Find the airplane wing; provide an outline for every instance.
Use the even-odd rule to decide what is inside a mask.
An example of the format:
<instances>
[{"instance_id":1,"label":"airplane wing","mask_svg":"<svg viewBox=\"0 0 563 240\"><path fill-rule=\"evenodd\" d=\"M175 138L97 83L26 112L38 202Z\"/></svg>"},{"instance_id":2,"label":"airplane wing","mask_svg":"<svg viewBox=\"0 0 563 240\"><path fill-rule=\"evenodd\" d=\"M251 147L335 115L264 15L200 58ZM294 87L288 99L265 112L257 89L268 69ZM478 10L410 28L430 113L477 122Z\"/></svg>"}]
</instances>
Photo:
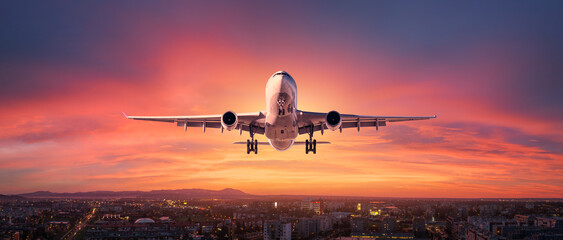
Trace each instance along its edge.
<instances>
[{"instance_id":1,"label":"airplane wing","mask_svg":"<svg viewBox=\"0 0 563 240\"><path fill-rule=\"evenodd\" d=\"M359 132L360 127L376 127L376 129L383 126L386 126L388 122L395 122L408 121L432 119L437 117L437 115L429 116L405 116L365 115L343 114L340 115L342 121L340 131L344 128L357 128ZM304 134L316 131L323 131L328 128L325 123L327 113L299 111L297 114L299 122L299 134Z\"/></svg>"},{"instance_id":2,"label":"airplane wing","mask_svg":"<svg viewBox=\"0 0 563 240\"><path fill-rule=\"evenodd\" d=\"M127 119L164 122L175 123L186 131L188 127L201 127L205 133L205 128L218 128L222 129L221 120L222 114L212 115L203 115L181 116L129 116L123 113ZM242 132L251 130L255 133L264 134L264 122L265 114L262 112L253 112L251 113L245 113L237 114L238 120L237 126L234 128Z\"/></svg>"},{"instance_id":3,"label":"airplane wing","mask_svg":"<svg viewBox=\"0 0 563 240\"><path fill-rule=\"evenodd\" d=\"M295 145L304 145L307 143L304 141L296 141L292 144ZM326 141L316 141L316 144L330 144L330 142ZM264 142L260 141L259 143L258 141L258 145L270 145L270 143L268 142ZM247 142L239 141L235 142L232 143L234 144L247 144Z\"/></svg>"}]
</instances>

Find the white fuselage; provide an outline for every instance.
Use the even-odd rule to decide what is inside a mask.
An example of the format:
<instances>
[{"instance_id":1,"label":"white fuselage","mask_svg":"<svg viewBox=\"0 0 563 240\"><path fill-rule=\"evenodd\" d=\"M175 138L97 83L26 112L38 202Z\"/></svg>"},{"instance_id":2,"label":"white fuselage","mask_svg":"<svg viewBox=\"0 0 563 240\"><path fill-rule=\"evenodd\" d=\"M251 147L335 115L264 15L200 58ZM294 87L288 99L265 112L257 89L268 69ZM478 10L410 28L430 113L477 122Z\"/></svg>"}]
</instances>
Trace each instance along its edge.
<instances>
[{"instance_id":1,"label":"white fuselage","mask_svg":"<svg viewBox=\"0 0 563 240\"><path fill-rule=\"evenodd\" d=\"M282 151L291 147L298 134L298 129L296 109L297 101L297 87L293 78L284 71L278 71L268 81L266 85L266 106L265 135L269 140L271 146L278 150Z\"/></svg>"}]
</instances>

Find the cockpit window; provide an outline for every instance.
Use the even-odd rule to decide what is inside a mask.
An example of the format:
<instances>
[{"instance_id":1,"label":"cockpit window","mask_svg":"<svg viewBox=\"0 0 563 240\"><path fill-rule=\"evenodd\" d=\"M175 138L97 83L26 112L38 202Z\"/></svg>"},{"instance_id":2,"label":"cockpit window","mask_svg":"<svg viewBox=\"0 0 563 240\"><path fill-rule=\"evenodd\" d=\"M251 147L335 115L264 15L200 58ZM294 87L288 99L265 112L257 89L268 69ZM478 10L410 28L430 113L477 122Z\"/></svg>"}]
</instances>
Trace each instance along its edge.
<instances>
[{"instance_id":1,"label":"cockpit window","mask_svg":"<svg viewBox=\"0 0 563 240\"><path fill-rule=\"evenodd\" d=\"M274 76L280 75L284 75L290 77L288 76L290 75L285 72L277 72L279 73L275 73Z\"/></svg>"}]
</instances>

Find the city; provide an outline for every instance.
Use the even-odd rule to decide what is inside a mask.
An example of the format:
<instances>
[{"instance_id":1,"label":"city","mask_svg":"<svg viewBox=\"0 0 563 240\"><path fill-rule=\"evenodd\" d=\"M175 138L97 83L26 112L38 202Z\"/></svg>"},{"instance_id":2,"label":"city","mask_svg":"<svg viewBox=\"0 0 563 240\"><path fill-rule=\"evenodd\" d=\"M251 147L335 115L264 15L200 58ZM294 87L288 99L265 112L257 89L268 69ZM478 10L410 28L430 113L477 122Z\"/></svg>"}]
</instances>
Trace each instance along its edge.
<instances>
[{"instance_id":1,"label":"city","mask_svg":"<svg viewBox=\"0 0 563 240\"><path fill-rule=\"evenodd\" d=\"M404 239L461 240L504 240L517 239L556 240L563 239L563 199L429 199L335 197L269 196L246 198L193 198L151 199L129 198L89 199L53 198L31 198L16 196L3 196L0 207L0 239L203 239L377 239L381 240Z\"/></svg>"}]
</instances>

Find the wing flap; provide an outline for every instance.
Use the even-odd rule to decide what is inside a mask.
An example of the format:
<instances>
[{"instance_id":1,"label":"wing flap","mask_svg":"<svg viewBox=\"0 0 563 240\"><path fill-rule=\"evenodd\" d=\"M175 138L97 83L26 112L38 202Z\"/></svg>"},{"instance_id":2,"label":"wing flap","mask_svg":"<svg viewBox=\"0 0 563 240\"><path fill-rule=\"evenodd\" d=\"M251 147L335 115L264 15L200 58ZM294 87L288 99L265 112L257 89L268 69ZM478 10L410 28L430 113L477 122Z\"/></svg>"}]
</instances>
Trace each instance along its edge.
<instances>
[{"instance_id":1,"label":"wing flap","mask_svg":"<svg viewBox=\"0 0 563 240\"><path fill-rule=\"evenodd\" d=\"M375 127L377 126L377 122L379 122L379 127L384 126L386 126L386 122L384 121L366 121L360 120L360 127ZM356 121L352 122L342 122L342 128L353 128L358 127L358 122Z\"/></svg>"},{"instance_id":2,"label":"wing flap","mask_svg":"<svg viewBox=\"0 0 563 240\"><path fill-rule=\"evenodd\" d=\"M202 127L205 125L206 128L222 128L221 119L222 115L204 115L182 116L128 116L124 113L123 113L127 119L150 121L165 122L176 123L177 126L187 128L198 127ZM265 115L261 112L251 112L249 113L245 113L237 114L239 124L237 125L236 129L240 130L242 127L242 131L250 131L251 127L253 132L259 134L264 134L263 119Z\"/></svg>"},{"instance_id":3,"label":"wing flap","mask_svg":"<svg viewBox=\"0 0 563 240\"><path fill-rule=\"evenodd\" d=\"M301 134L305 134L310 132L311 130L311 126L309 125L307 126L301 127L298 129L298 133ZM313 126L313 132L327 129L327 128L324 123L322 123Z\"/></svg>"},{"instance_id":4,"label":"wing flap","mask_svg":"<svg viewBox=\"0 0 563 240\"><path fill-rule=\"evenodd\" d=\"M381 115L383 116L367 115L359 115L345 114L341 114L343 121L356 120L359 118L362 122L365 121L373 121L375 122L376 120L389 122L408 121L419 120L423 120L435 118L437 117L437 115L431 116L387 116Z\"/></svg>"},{"instance_id":5,"label":"wing flap","mask_svg":"<svg viewBox=\"0 0 563 240\"><path fill-rule=\"evenodd\" d=\"M420 120L432 119L437 117L437 115L431 116L406 116L364 115L344 114L340 114L342 121L341 128L376 127L381 127L386 126L388 122L396 122ZM303 134L310 133L312 128L313 132L317 131L326 130L325 122L326 114L328 113L299 111L298 113L298 117L300 121L299 134Z\"/></svg>"},{"instance_id":6,"label":"wing flap","mask_svg":"<svg viewBox=\"0 0 563 240\"><path fill-rule=\"evenodd\" d=\"M177 124L177 126L182 127L184 127L187 122L187 127L203 127L204 122L194 122L178 121ZM206 129L207 128L221 128L221 123L219 122L205 122Z\"/></svg>"}]
</instances>

